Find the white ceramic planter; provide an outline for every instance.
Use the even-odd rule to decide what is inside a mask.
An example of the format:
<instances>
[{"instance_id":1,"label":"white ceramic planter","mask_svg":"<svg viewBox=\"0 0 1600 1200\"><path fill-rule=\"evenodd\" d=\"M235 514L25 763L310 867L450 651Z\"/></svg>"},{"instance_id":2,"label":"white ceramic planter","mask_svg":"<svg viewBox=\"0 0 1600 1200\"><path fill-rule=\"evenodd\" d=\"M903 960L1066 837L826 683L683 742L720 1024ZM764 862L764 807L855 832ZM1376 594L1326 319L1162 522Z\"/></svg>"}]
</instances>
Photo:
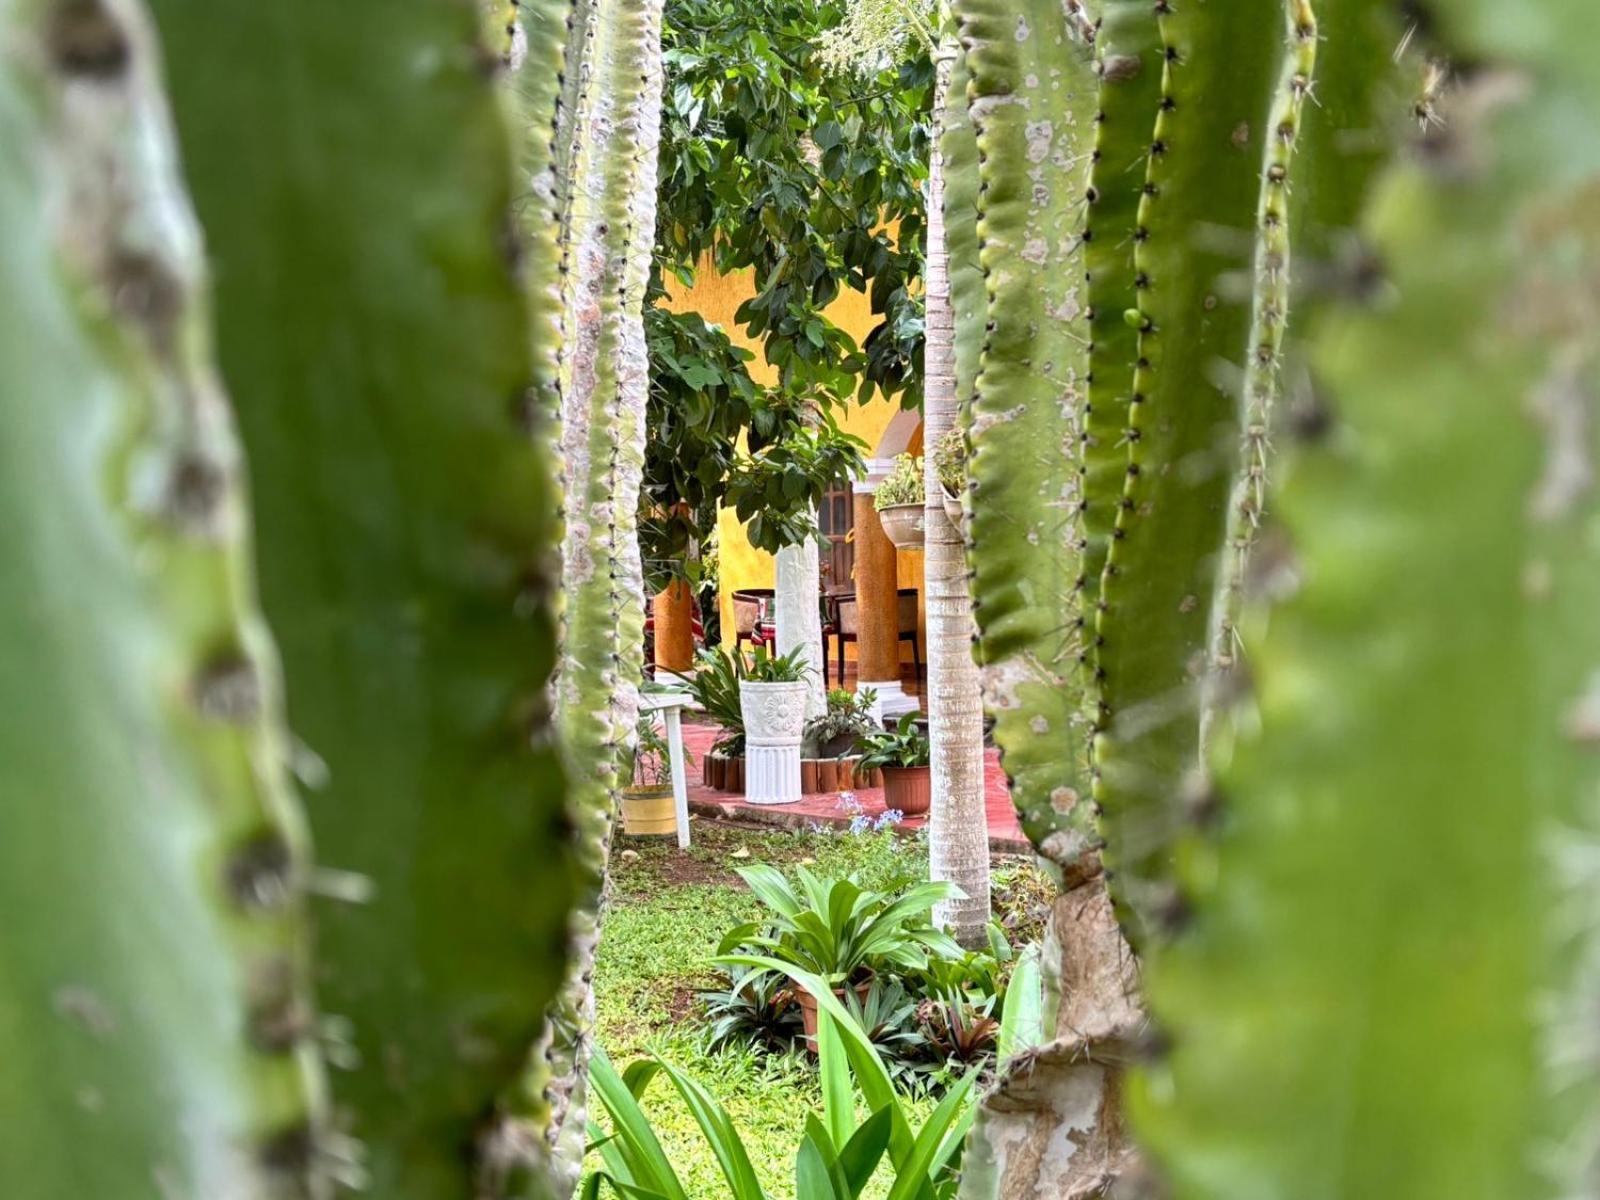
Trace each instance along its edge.
<instances>
[{"instance_id":1,"label":"white ceramic planter","mask_svg":"<svg viewBox=\"0 0 1600 1200\"><path fill-rule=\"evenodd\" d=\"M947 517L958 530L962 529L963 515L963 501L960 495L953 496L945 491L942 496L944 509Z\"/></svg>"},{"instance_id":2,"label":"white ceramic planter","mask_svg":"<svg viewBox=\"0 0 1600 1200\"><path fill-rule=\"evenodd\" d=\"M925 541L926 509L922 503L902 505L895 505L877 510L882 527L891 542L899 549L909 549L923 546Z\"/></svg>"},{"instance_id":3,"label":"white ceramic planter","mask_svg":"<svg viewBox=\"0 0 1600 1200\"><path fill-rule=\"evenodd\" d=\"M808 686L805 682L765 683L740 681L740 695L746 742L745 797L749 803L771 805L794 803L801 799L801 744L804 728Z\"/></svg>"}]
</instances>

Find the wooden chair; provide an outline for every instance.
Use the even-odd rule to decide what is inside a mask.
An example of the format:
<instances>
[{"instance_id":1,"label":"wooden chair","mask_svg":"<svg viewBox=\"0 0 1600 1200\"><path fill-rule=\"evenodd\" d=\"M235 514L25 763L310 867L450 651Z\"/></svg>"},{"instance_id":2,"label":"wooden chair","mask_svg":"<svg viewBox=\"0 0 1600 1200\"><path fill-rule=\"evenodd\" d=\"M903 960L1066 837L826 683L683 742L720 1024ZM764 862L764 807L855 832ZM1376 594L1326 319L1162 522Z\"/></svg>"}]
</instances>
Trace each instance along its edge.
<instances>
[{"instance_id":1,"label":"wooden chair","mask_svg":"<svg viewBox=\"0 0 1600 1200\"><path fill-rule=\"evenodd\" d=\"M753 646L765 645L772 639L768 623L768 608L772 595L770 591L754 589L736 590L732 596L735 620L735 646L737 653L747 641Z\"/></svg>"},{"instance_id":2,"label":"wooden chair","mask_svg":"<svg viewBox=\"0 0 1600 1200\"><path fill-rule=\"evenodd\" d=\"M859 606L855 593L841 593L832 597L832 617L824 628L824 660L828 658L827 641L830 634L835 639L838 682L842 687L845 677L845 644L859 641ZM923 677L918 629L917 588L905 588L898 591L898 641L911 643L915 676L920 684Z\"/></svg>"}]
</instances>

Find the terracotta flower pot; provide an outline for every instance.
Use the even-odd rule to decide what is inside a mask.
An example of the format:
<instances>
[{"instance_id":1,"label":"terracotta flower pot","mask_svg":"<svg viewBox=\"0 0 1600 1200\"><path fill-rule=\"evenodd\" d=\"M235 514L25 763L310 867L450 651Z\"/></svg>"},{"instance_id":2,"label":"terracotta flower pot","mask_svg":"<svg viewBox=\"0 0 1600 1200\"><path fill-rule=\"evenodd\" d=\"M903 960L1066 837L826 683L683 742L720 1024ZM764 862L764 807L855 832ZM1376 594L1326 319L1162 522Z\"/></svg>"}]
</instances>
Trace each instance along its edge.
<instances>
[{"instance_id":1,"label":"terracotta flower pot","mask_svg":"<svg viewBox=\"0 0 1600 1200\"><path fill-rule=\"evenodd\" d=\"M915 767L882 767L885 796L885 809L897 810L907 817L925 815L931 806L931 768L927 766Z\"/></svg>"},{"instance_id":2,"label":"terracotta flower pot","mask_svg":"<svg viewBox=\"0 0 1600 1200\"><path fill-rule=\"evenodd\" d=\"M818 1026L818 1008L816 998L797 983L793 985L796 1001L800 1006L807 1049L813 1054L818 1053L815 1037ZM870 974L867 978L854 984L853 988L859 1001L864 1004L872 986L873 980ZM832 989L836 998L843 1002L846 992L845 987L836 987Z\"/></svg>"},{"instance_id":3,"label":"terracotta flower pot","mask_svg":"<svg viewBox=\"0 0 1600 1200\"><path fill-rule=\"evenodd\" d=\"M918 548L924 545L926 512L924 505L918 504L895 505L877 510L883 530L893 544L900 549Z\"/></svg>"},{"instance_id":4,"label":"terracotta flower pot","mask_svg":"<svg viewBox=\"0 0 1600 1200\"><path fill-rule=\"evenodd\" d=\"M673 792L670 785L660 787L627 788L622 792L621 801L624 834L634 837L672 837L678 832Z\"/></svg>"}]
</instances>

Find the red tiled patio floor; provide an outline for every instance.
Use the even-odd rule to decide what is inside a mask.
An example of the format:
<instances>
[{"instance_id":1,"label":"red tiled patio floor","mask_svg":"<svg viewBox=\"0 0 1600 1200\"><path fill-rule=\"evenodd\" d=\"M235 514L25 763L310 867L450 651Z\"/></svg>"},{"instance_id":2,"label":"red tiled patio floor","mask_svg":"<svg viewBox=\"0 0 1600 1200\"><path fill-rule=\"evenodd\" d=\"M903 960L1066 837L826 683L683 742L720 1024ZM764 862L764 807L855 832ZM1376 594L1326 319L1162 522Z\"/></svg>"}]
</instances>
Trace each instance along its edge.
<instances>
[{"instance_id":1,"label":"red tiled patio floor","mask_svg":"<svg viewBox=\"0 0 1600 1200\"><path fill-rule=\"evenodd\" d=\"M707 816L730 817L793 826L820 823L847 825L852 815L839 807L839 792L806 796L797 803L779 806L749 805L740 794L714 790L704 785L700 764L719 732L713 725L683 722L684 745L694 755L695 765L689 769L689 802L691 810ZM992 851L1027 852L1028 844L1021 831L994 747L985 750L985 806ZM853 793L867 816L874 817L885 810L882 788L857 788ZM926 817L914 817L905 819L901 828L914 829L926 824Z\"/></svg>"}]
</instances>

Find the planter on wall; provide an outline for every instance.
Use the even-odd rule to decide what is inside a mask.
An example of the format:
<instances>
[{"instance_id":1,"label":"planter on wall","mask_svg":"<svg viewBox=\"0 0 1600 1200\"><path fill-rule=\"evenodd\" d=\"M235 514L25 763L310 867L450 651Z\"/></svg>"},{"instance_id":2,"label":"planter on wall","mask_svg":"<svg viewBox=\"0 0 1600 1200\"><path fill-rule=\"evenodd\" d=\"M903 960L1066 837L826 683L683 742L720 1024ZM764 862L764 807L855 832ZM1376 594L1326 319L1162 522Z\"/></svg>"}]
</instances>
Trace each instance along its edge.
<instances>
[{"instance_id":1,"label":"planter on wall","mask_svg":"<svg viewBox=\"0 0 1600 1200\"><path fill-rule=\"evenodd\" d=\"M944 491L943 496L944 509L948 519L957 529L961 528L964 515L962 497Z\"/></svg>"},{"instance_id":2,"label":"planter on wall","mask_svg":"<svg viewBox=\"0 0 1600 1200\"><path fill-rule=\"evenodd\" d=\"M746 745L744 795L751 804L784 804L797 802L802 796L800 751L809 688L804 681L765 683L744 680L739 684Z\"/></svg>"},{"instance_id":3,"label":"planter on wall","mask_svg":"<svg viewBox=\"0 0 1600 1200\"><path fill-rule=\"evenodd\" d=\"M881 525L887 537L899 549L919 548L925 544L926 509L922 503L917 504L895 505L877 510Z\"/></svg>"}]
</instances>

